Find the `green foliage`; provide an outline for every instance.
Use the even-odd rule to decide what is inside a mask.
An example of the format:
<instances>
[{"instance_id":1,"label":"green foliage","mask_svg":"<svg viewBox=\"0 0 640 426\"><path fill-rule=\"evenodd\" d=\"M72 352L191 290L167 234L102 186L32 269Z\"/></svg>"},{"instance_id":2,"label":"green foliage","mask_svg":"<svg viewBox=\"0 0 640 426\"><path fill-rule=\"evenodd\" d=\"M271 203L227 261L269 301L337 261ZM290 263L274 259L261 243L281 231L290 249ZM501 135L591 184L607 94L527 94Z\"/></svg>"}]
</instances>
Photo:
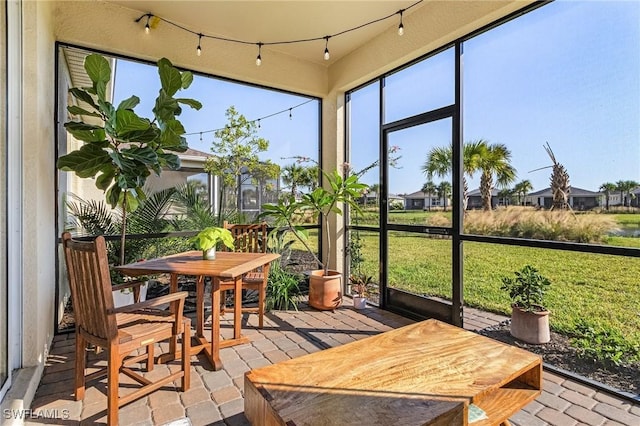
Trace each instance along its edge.
<instances>
[{"instance_id":1,"label":"green foliage","mask_svg":"<svg viewBox=\"0 0 640 426\"><path fill-rule=\"evenodd\" d=\"M80 178L95 178L96 187L104 191L107 203L113 208L120 206L123 210L121 247L124 251L127 212L135 211L146 195L142 189L148 176L153 172L159 175L163 168L178 169L180 165L179 158L174 152L184 152L187 148L184 128L177 118L182 112L181 104L197 109L202 107L198 101L173 97L179 90L188 88L192 80L192 73L178 71L167 58L162 58L157 63L161 87L153 109L154 119L140 117L132 110L141 102L137 96L131 96L115 107L107 97L106 89L112 75L108 60L96 53L85 57L84 68L92 83L92 87L69 89L78 104L68 107L69 113L83 117L91 117L88 121L71 121L64 124L68 133L85 144L78 149L60 157L57 162L58 169L75 173Z\"/></svg>"},{"instance_id":2,"label":"green foliage","mask_svg":"<svg viewBox=\"0 0 640 426\"><path fill-rule=\"evenodd\" d=\"M230 230L219 227L207 227L201 231L195 236L190 239L190 242L194 244L198 250L205 251L215 247L220 242L233 251L235 242Z\"/></svg>"},{"instance_id":3,"label":"green foliage","mask_svg":"<svg viewBox=\"0 0 640 426\"><path fill-rule=\"evenodd\" d=\"M629 342L622 334L619 330L603 325L599 325L593 321L581 318L578 321L575 327L574 336L571 340L571 344L577 348L580 357L588 359L594 362L608 362L618 365L624 362L632 362L640 359L640 345Z\"/></svg>"},{"instance_id":4,"label":"green foliage","mask_svg":"<svg viewBox=\"0 0 640 426\"><path fill-rule=\"evenodd\" d=\"M327 235L331 235L330 228L329 214L334 213L338 215L342 215L341 205L344 204L350 207L355 214L361 213L361 209L356 200L361 196L367 185L359 182L357 174L351 174L344 177L336 170L330 173L322 171L329 187L319 187L308 193L303 194L301 201L296 202L294 198L280 199L277 204L263 204L263 212L258 218L269 218L273 220L275 226L284 226L288 231L292 232L312 255L316 261L326 272L329 264L324 264L308 245L305 236L305 231L294 223L296 218L300 211L311 213L312 217L316 220L320 215L324 221L324 229ZM331 240L329 237L326 241L326 254L324 259L328 259L331 251Z\"/></svg>"},{"instance_id":5,"label":"green foliage","mask_svg":"<svg viewBox=\"0 0 640 426\"><path fill-rule=\"evenodd\" d=\"M301 292L299 285L301 278L298 274L292 273L282 268L280 262L273 262L270 269L268 279L266 301L267 309L287 310L291 307L297 311L297 304L301 296Z\"/></svg>"},{"instance_id":6,"label":"green foliage","mask_svg":"<svg viewBox=\"0 0 640 426\"><path fill-rule=\"evenodd\" d=\"M547 288L551 283L549 279L541 275L538 270L530 265L526 265L519 271L514 272L516 278L503 277L501 289L508 292L513 305L530 312L544 310L544 296Z\"/></svg>"},{"instance_id":7,"label":"green foliage","mask_svg":"<svg viewBox=\"0 0 640 426\"><path fill-rule=\"evenodd\" d=\"M216 131L211 150L215 155L206 159L205 170L209 173L221 177L224 186L230 189L235 201L239 200L239 191L242 183L250 178L257 182L277 178L279 171L279 166L269 161L261 161L258 154L265 151L269 148L269 142L265 139L257 136L257 124L253 121L249 121L232 106L227 109L225 114L228 121L224 128ZM226 205L225 201L221 205Z\"/></svg>"},{"instance_id":8,"label":"green foliage","mask_svg":"<svg viewBox=\"0 0 640 426\"><path fill-rule=\"evenodd\" d=\"M361 297L365 297L369 294L369 290L374 284L374 278L365 274L359 273L361 274L354 274L350 275L349 280L351 287L351 291L357 295Z\"/></svg>"}]
</instances>

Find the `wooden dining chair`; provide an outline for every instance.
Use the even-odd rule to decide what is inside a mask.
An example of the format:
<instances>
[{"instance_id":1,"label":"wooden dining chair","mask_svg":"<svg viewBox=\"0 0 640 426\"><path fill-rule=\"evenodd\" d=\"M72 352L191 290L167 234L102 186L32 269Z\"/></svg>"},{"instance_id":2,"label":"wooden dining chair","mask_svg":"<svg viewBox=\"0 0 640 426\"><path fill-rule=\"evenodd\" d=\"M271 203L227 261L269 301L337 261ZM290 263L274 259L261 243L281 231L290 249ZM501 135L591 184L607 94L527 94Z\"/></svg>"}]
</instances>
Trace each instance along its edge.
<instances>
[{"instance_id":1,"label":"wooden dining chair","mask_svg":"<svg viewBox=\"0 0 640 426\"><path fill-rule=\"evenodd\" d=\"M231 224L224 220L223 227L231 232L235 241L235 251L240 252L266 253L267 239L267 226L266 222L258 224ZM244 275L242 285L243 290L253 290L258 292L258 307L241 307L242 312L254 313L257 312L259 316L259 328L263 328L267 285L268 277L262 270L256 270ZM227 291L233 291L235 287L235 283L230 280L220 281L221 300L224 305L221 312L234 311L229 308L225 304Z\"/></svg>"},{"instance_id":2,"label":"wooden dining chair","mask_svg":"<svg viewBox=\"0 0 640 426\"><path fill-rule=\"evenodd\" d=\"M75 316L75 400L84 400L85 382L107 376L107 424L118 425L118 411L120 407L180 378L180 390L187 391L190 385L190 320L182 315L187 292L179 292L126 306L114 308L111 282L105 240L101 235L92 241L76 241L66 231L62 236L63 246ZM135 362L146 361L146 371L152 371L154 364L154 344L181 335L182 349L180 370L154 381L142 376L131 367ZM107 368L85 376L87 344L104 349L107 355ZM134 391L119 397L119 378L121 372L143 385ZM169 309L161 309L169 304ZM140 355L138 349L144 349Z\"/></svg>"}]
</instances>

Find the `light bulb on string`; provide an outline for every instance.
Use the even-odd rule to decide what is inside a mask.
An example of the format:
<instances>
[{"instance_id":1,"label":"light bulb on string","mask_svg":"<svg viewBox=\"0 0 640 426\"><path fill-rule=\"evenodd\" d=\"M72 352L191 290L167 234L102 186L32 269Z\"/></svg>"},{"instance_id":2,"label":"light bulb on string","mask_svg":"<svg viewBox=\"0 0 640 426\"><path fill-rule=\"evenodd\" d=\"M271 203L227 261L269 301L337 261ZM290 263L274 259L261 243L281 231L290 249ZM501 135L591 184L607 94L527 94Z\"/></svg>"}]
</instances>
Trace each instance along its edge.
<instances>
[{"instance_id":1,"label":"light bulb on string","mask_svg":"<svg viewBox=\"0 0 640 426\"><path fill-rule=\"evenodd\" d=\"M289 108L289 118L291 121L292 117L292 108Z\"/></svg>"},{"instance_id":2,"label":"light bulb on string","mask_svg":"<svg viewBox=\"0 0 640 426\"><path fill-rule=\"evenodd\" d=\"M202 34L199 34L198 45L196 50L197 56L201 56L202 49L201 48L201 44Z\"/></svg>"},{"instance_id":3,"label":"light bulb on string","mask_svg":"<svg viewBox=\"0 0 640 426\"><path fill-rule=\"evenodd\" d=\"M150 19L151 15L147 15L147 19L145 27L145 33L148 34L150 33Z\"/></svg>"},{"instance_id":4,"label":"light bulb on string","mask_svg":"<svg viewBox=\"0 0 640 426\"><path fill-rule=\"evenodd\" d=\"M403 15L404 10L400 10L399 12L400 16L400 22L398 28L398 35L401 36L404 34Z\"/></svg>"},{"instance_id":5,"label":"light bulb on string","mask_svg":"<svg viewBox=\"0 0 640 426\"><path fill-rule=\"evenodd\" d=\"M261 48L263 44L264 43L259 42L257 43L258 47L258 55L257 55L255 63L256 63L256 66L260 66L262 61L261 58Z\"/></svg>"},{"instance_id":6,"label":"light bulb on string","mask_svg":"<svg viewBox=\"0 0 640 426\"><path fill-rule=\"evenodd\" d=\"M258 128L261 128L261 119L258 119Z\"/></svg>"},{"instance_id":7,"label":"light bulb on string","mask_svg":"<svg viewBox=\"0 0 640 426\"><path fill-rule=\"evenodd\" d=\"M330 55L328 47L328 43L330 36L326 36L324 37L325 41L324 60L328 60L330 59Z\"/></svg>"}]
</instances>

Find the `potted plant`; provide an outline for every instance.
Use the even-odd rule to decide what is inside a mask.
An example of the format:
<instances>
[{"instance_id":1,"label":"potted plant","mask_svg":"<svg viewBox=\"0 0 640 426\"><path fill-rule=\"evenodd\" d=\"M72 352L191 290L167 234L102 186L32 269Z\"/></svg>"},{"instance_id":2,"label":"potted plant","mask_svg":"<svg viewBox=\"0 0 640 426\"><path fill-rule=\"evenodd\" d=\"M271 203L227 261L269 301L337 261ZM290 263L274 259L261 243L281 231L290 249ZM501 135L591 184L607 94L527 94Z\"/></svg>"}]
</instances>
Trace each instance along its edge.
<instances>
[{"instance_id":1,"label":"potted plant","mask_svg":"<svg viewBox=\"0 0 640 426\"><path fill-rule=\"evenodd\" d=\"M186 98L174 98L177 92L190 86L194 76L188 71L181 72L165 57L157 62L161 87L153 109L153 119L140 117L133 110L141 102L137 96L132 96L113 106L107 88L111 79L111 69L108 60L98 54L91 54L85 58L84 67L93 87L69 89L77 104L67 107L69 113L79 118L64 124L68 133L83 143L80 148L60 157L57 162L58 170L74 172L79 178L94 178L96 187L104 191L107 203L113 208L121 207L120 265L125 263L125 238L127 227L127 213L135 211L146 196L143 190L147 177L153 172L159 175L163 168L180 169L180 159L174 152L184 152L188 147L183 126L177 118L182 112L182 104L197 109L201 108L200 102Z\"/></svg>"},{"instance_id":2,"label":"potted plant","mask_svg":"<svg viewBox=\"0 0 640 426\"><path fill-rule=\"evenodd\" d=\"M314 219L321 218L323 222L323 229L327 235L331 236L330 219L330 213L342 215L341 205L346 204L354 211L361 211L356 201L368 185L359 182L359 175L351 174L344 177L336 170L330 173L321 171L327 182L327 187L319 187L308 193L303 194L299 202L292 197L279 200L278 204L264 204L261 216L275 219L275 226L283 226L294 234L303 245L313 256L320 269L309 271L309 305L319 310L332 310L340 306L342 302L342 274L338 271L329 269L328 261L331 250L331 238L326 238L324 262L315 254L306 242L306 230L294 223L297 213L310 211Z\"/></svg>"},{"instance_id":3,"label":"potted plant","mask_svg":"<svg viewBox=\"0 0 640 426\"><path fill-rule=\"evenodd\" d=\"M230 230L219 227L207 227L190 239L190 242L194 243L197 249L202 251L204 260L213 260L216 256L216 245L220 242L233 251L235 242Z\"/></svg>"},{"instance_id":4,"label":"potted plant","mask_svg":"<svg viewBox=\"0 0 640 426\"><path fill-rule=\"evenodd\" d=\"M349 280L351 285L351 289L353 296L353 304L355 309L365 309L369 287L373 282L373 277L362 274L351 274Z\"/></svg>"},{"instance_id":5,"label":"potted plant","mask_svg":"<svg viewBox=\"0 0 640 426\"><path fill-rule=\"evenodd\" d=\"M544 295L551 283L549 279L539 273L537 269L527 264L519 271L514 271L515 277L503 277L501 289L508 292L512 303L512 311L510 332L512 336L523 341L534 344L541 344L549 342L550 338L549 321L549 312L544 306Z\"/></svg>"}]
</instances>

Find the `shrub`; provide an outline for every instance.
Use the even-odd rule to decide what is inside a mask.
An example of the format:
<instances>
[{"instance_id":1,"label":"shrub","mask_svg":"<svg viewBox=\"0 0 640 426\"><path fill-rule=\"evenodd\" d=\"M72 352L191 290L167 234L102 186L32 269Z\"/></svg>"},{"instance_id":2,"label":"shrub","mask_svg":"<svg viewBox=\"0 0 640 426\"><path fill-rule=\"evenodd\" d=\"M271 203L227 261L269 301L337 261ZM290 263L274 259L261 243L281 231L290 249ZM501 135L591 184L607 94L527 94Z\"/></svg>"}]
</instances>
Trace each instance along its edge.
<instances>
[{"instance_id":1,"label":"shrub","mask_svg":"<svg viewBox=\"0 0 640 426\"><path fill-rule=\"evenodd\" d=\"M580 319L576 325L575 330L575 335L571 340L571 344L578 349L578 353L581 358L585 358L595 362L610 362L616 365L626 362L630 362L640 360L640 346L631 344L618 330L605 326L600 325L588 320Z\"/></svg>"},{"instance_id":2,"label":"shrub","mask_svg":"<svg viewBox=\"0 0 640 426\"><path fill-rule=\"evenodd\" d=\"M302 292L299 287L299 283L301 278L298 274L292 273L282 268L280 262L273 262L270 269L268 279L266 301L266 306L268 310L274 309L281 310L287 310L291 307L297 311L297 304Z\"/></svg>"},{"instance_id":3,"label":"shrub","mask_svg":"<svg viewBox=\"0 0 640 426\"><path fill-rule=\"evenodd\" d=\"M464 223L464 232L471 234L503 236L519 238L577 242L582 243L589 243L604 242L611 231L616 229L616 223L613 218L607 215L589 214L577 214L573 212L564 210L541 211L530 208L511 207L488 212L482 211L468 211L465 216Z\"/></svg>"}]
</instances>

